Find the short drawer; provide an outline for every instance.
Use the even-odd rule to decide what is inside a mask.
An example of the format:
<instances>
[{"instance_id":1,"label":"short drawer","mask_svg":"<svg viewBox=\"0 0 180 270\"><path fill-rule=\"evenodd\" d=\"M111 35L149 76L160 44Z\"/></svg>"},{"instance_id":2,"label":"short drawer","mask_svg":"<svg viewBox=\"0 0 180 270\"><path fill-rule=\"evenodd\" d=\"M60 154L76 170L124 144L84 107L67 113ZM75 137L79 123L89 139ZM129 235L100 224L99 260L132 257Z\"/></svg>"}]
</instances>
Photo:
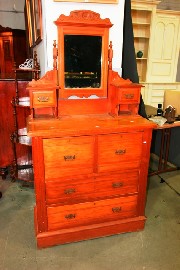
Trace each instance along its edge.
<instances>
[{"instance_id":1,"label":"short drawer","mask_svg":"<svg viewBox=\"0 0 180 270\"><path fill-rule=\"evenodd\" d=\"M135 171L124 171L123 173L115 174L111 174L104 176L97 176L95 179L95 196L99 197L108 196L120 195L129 194L133 194L138 192L139 180L139 171L137 170Z\"/></svg>"},{"instance_id":2,"label":"short drawer","mask_svg":"<svg viewBox=\"0 0 180 270\"><path fill-rule=\"evenodd\" d=\"M74 227L93 224L98 223L126 218L133 217L137 215L137 195L133 195L135 196L121 197L113 199L102 200L93 202L82 203L78 204L61 206L51 207L47 207L48 227L48 231Z\"/></svg>"},{"instance_id":3,"label":"short drawer","mask_svg":"<svg viewBox=\"0 0 180 270\"><path fill-rule=\"evenodd\" d=\"M140 166L142 150L142 132L138 132L140 133L128 133L120 134L100 135L98 138L98 142L99 146L98 151L98 170L99 172L108 171L113 171L123 169L125 169L123 170L137 168Z\"/></svg>"},{"instance_id":4,"label":"short drawer","mask_svg":"<svg viewBox=\"0 0 180 270\"><path fill-rule=\"evenodd\" d=\"M40 91L40 90L38 91L33 91L31 95L33 96L31 96L32 102L31 100L32 104L31 106L34 108L49 107L55 107L56 101L56 94L55 90L51 90L45 91L47 90Z\"/></svg>"},{"instance_id":5,"label":"short drawer","mask_svg":"<svg viewBox=\"0 0 180 270\"><path fill-rule=\"evenodd\" d=\"M45 179L51 179L56 178L56 179L60 176L69 176L75 175L93 173L94 151L94 138L90 136L83 136L81 137L72 137L62 138L44 139L43 142L44 159L45 173Z\"/></svg>"},{"instance_id":6,"label":"short drawer","mask_svg":"<svg viewBox=\"0 0 180 270\"><path fill-rule=\"evenodd\" d=\"M46 184L46 203L49 204L61 203L65 204L75 202L77 202L77 200L87 200L88 196L92 196L93 193L94 195L94 179L85 179L87 178L80 180L74 179L66 179L66 181L61 181L63 182L57 181L47 181Z\"/></svg>"},{"instance_id":7,"label":"short drawer","mask_svg":"<svg viewBox=\"0 0 180 270\"><path fill-rule=\"evenodd\" d=\"M130 104L135 103L139 103L140 92L140 88L133 88L135 89L129 88L125 88L127 89L120 89L120 91L118 93L118 101L121 103Z\"/></svg>"}]
</instances>

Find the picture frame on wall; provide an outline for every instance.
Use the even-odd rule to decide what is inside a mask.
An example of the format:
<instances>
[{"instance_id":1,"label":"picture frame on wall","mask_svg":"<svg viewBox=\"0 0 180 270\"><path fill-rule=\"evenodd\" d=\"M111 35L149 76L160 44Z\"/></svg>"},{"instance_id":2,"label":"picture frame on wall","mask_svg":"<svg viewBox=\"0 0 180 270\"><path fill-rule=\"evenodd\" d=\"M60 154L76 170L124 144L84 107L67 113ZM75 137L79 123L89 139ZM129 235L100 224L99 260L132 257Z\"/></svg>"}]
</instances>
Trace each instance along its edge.
<instances>
[{"instance_id":1,"label":"picture frame on wall","mask_svg":"<svg viewBox=\"0 0 180 270\"><path fill-rule=\"evenodd\" d=\"M33 12L32 7L32 0L26 0L25 3L24 11L25 17L25 21L27 34L28 44L30 48L34 47L34 38L33 23L32 10Z\"/></svg>"},{"instance_id":2,"label":"picture frame on wall","mask_svg":"<svg viewBox=\"0 0 180 270\"><path fill-rule=\"evenodd\" d=\"M42 40L42 5L41 0L32 0L32 7L33 11L32 9L33 19L33 25L34 39L35 45L39 44Z\"/></svg>"},{"instance_id":3,"label":"picture frame on wall","mask_svg":"<svg viewBox=\"0 0 180 270\"><path fill-rule=\"evenodd\" d=\"M119 0L52 0L55 2L77 2L92 3L107 4L118 4Z\"/></svg>"},{"instance_id":4,"label":"picture frame on wall","mask_svg":"<svg viewBox=\"0 0 180 270\"><path fill-rule=\"evenodd\" d=\"M32 48L39 44L42 40L42 7L41 0L26 0L25 3L25 18L26 24L27 36L30 49L31 48Z\"/></svg>"}]
</instances>

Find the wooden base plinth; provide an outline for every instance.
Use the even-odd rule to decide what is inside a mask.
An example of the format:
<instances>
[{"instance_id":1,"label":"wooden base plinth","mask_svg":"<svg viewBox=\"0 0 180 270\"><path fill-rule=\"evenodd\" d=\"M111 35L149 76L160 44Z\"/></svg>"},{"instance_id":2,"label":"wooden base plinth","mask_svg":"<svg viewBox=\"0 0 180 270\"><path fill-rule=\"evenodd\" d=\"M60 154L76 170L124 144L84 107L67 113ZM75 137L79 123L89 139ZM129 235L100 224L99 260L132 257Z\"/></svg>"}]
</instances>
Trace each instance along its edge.
<instances>
[{"instance_id":1,"label":"wooden base plinth","mask_svg":"<svg viewBox=\"0 0 180 270\"><path fill-rule=\"evenodd\" d=\"M53 246L60 244L64 244L74 242L102 237L107 236L109 236L122 233L139 231L144 229L145 222L146 218L143 216L139 216L141 217L136 217L134 218L103 223L86 226L76 227L77 228L64 229L57 231L45 232L41 233L37 233L36 237L37 239L37 244L38 248L43 248Z\"/></svg>"}]
</instances>

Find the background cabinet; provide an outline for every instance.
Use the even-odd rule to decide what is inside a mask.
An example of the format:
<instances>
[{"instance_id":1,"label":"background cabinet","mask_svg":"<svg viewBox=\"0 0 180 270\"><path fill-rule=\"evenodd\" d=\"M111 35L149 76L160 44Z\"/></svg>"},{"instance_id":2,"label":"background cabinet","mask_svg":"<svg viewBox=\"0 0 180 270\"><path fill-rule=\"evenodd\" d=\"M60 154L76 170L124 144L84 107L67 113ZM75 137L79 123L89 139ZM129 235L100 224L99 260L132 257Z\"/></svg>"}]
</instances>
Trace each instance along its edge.
<instances>
[{"instance_id":1,"label":"background cabinet","mask_svg":"<svg viewBox=\"0 0 180 270\"><path fill-rule=\"evenodd\" d=\"M18 66L24 62L26 58L28 58L26 43L26 34L25 30L23 30L7 28L0 26L0 74L0 78L14 78L14 71L13 73L14 62L15 62L17 66Z\"/></svg>"},{"instance_id":2,"label":"background cabinet","mask_svg":"<svg viewBox=\"0 0 180 270\"><path fill-rule=\"evenodd\" d=\"M134 41L136 56L138 73L140 82L141 81L146 81L147 66L148 56L149 47L150 31L152 13L151 11L141 10L132 10L133 25L134 35ZM140 56L137 55L141 54L140 55Z\"/></svg>"},{"instance_id":3,"label":"background cabinet","mask_svg":"<svg viewBox=\"0 0 180 270\"><path fill-rule=\"evenodd\" d=\"M152 35L152 44L150 52L149 70L148 74L147 81L156 82L160 82L167 83L176 81L177 66L179 54L180 45L179 40L180 42L180 20L179 18L180 12L170 11L157 10L154 22L154 29Z\"/></svg>"},{"instance_id":4,"label":"background cabinet","mask_svg":"<svg viewBox=\"0 0 180 270\"><path fill-rule=\"evenodd\" d=\"M152 29L152 27L157 5L160 1L131 1L131 5L132 13L131 11L133 27L134 35L134 43L136 56L138 73L140 82L145 82L147 78L148 66L149 57L150 45L150 41ZM140 50L143 54L142 57L138 57L137 54Z\"/></svg>"},{"instance_id":5,"label":"background cabinet","mask_svg":"<svg viewBox=\"0 0 180 270\"><path fill-rule=\"evenodd\" d=\"M131 0L132 12L132 18L134 34L134 38L135 52L142 51L144 56L138 57L136 56L138 72L140 81L144 86L142 89L143 103L157 107L158 103L163 103L164 95L164 90L180 90L180 83L176 81L177 69L180 46L180 11L162 10L157 9L157 6L161 1L143 1Z\"/></svg>"}]
</instances>

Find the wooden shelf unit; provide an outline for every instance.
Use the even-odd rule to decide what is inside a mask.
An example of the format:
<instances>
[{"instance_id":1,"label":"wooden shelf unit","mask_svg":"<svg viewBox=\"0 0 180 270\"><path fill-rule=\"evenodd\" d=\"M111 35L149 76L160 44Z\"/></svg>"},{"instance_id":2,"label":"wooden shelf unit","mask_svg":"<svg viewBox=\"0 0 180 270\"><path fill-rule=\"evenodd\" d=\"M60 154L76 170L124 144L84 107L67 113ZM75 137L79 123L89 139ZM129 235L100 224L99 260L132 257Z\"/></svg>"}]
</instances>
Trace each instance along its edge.
<instances>
[{"instance_id":1,"label":"wooden shelf unit","mask_svg":"<svg viewBox=\"0 0 180 270\"><path fill-rule=\"evenodd\" d=\"M133 27L134 33L134 38L135 52L142 51L144 55L140 58L136 57L139 79L144 86L141 91L142 96L145 104L157 107L159 103L163 103L164 95L164 91L167 89L180 91L180 82L176 82L177 69L180 47L179 48L180 32L180 12L171 10L161 10L157 8L160 1L142 0L132 0L131 2Z\"/></svg>"},{"instance_id":2,"label":"wooden shelf unit","mask_svg":"<svg viewBox=\"0 0 180 270\"><path fill-rule=\"evenodd\" d=\"M21 78L21 76L25 76L30 74L31 78L37 80L39 79L39 71L40 73L39 65L37 61L37 55L35 51L34 56L34 64L33 68L28 69L24 68L14 68L15 78L14 82L16 91L15 90L15 95L12 100L13 113L14 121L14 130L10 137L11 139L14 158L10 168L10 174L13 181L17 180L21 180L27 182L33 182L34 180L33 172L32 151L32 140L27 134L26 120L30 113L30 97L25 95L19 91L17 81L19 74ZM28 92L25 94L29 94Z\"/></svg>"},{"instance_id":3,"label":"wooden shelf unit","mask_svg":"<svg viewBox=\"0 0 180 270\"><path fill-rule=\"evenodd\" d=\"M142 82L146 81L147 67L149 48L149 43L151 27L152 14L152 10L138 9L136 9L133 7L131 12L133 25L134 39L134 43L136 56L138 73L140 82ZM143 54L143 57L138 57L137 54L140 50Z\"/></svg>"}]
</instances>

